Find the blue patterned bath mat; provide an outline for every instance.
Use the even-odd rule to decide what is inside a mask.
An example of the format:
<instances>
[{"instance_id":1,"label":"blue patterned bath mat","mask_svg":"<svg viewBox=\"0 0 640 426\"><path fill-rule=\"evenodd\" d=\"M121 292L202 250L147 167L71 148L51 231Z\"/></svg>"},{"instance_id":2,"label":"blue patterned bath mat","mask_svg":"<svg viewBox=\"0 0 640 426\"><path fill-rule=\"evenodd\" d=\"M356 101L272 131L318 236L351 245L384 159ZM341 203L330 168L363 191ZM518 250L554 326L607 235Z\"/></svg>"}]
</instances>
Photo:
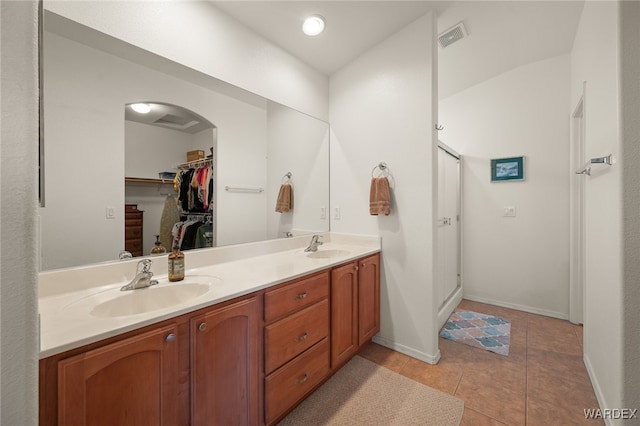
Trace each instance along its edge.
<instances>
[{"instance_id":1,"label":"blue patterned bath mat","mask_svg":"<svg viewBox=\"0 0 640 426\"><path fill-rule=\"evenodd\" d=\"M454 341L497 353L501 355L508 356L510 343L510 321L502 318L470 311L457 311L452 313L440 333L441 337Z\"/></svg>"}]
</instances>

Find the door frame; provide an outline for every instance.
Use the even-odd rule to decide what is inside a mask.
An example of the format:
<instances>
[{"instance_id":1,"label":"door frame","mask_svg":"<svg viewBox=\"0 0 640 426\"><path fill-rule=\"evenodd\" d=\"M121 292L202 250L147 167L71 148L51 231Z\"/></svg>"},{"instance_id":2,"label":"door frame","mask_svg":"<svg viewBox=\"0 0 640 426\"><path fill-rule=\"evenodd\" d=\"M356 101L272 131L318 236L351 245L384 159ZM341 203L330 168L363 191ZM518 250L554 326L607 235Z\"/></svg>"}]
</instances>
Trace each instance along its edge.
<instances>
[{"instance_id":1,"label":"door frame","mask_svg":"<svg viewBox=\"0 0 640 426\"><path fill-rule=\"evenodd\" d=\"M582 93L571 116L570 135L571 148L570 153L571 172L570 189L570 260L569 283L569 322L582 325L585 314L586 287L585 236L585 175L575 173L585 163L586 95L586 80L582 86Z\"/></svg>"},{"instance_id":2,"label":"door frame","mask_svg":"<svg viewBox=\"0 0 640 426\"><path fill-rule=\"evenodd\" d=\"M438 330L442 327L452 312L462 299L464 278L463 267L463 252L462 248L463 234L464 233L462 216L463 208L463 201L462 192L463 188L462 181L462 155L441 141L438 141L438 148L442 149L446 154L450 155L458 160L458 213L457 218L458 230L457 235L458 257L457 261L458 267L458 285L455 291L446 299L441 306L438 306Z\"/></svg>"}]
</instances>

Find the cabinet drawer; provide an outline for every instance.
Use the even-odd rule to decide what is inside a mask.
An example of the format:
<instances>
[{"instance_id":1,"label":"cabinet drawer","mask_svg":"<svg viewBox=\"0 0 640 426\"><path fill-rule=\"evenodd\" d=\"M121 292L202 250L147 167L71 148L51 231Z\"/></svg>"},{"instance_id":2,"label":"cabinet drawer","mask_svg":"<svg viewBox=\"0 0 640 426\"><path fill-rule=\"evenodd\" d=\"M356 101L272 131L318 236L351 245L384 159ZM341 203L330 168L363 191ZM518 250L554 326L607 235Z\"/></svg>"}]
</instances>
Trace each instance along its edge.
<instances>
[{"instance_id":1,"label":"cabinet drawer","mask_svg":"<svg viewBox=\"0 0 640 426\"><path fill-rule=\"evenodd\" d=\"M142 217L138 218L131 218L127 217L126 219L125 217L125 227L141 227L143 222L142 221Z\"/></svg>"},{"instance_id":2,"label":"cabinet drawer","mask_svg":"<svg viewBox=\"0 0 640 426\"><path fill-rule=\"evenodd\" d=\"M134 251L139 252L143 251L142 250L142 241L138 239L139 240L125 240L125 249L133 254Z\"/></svg>"},{"instance_id":3,"label":"cabinet drawer","mask_svg":"<svg viewBox=\"0 0 640 426\"><path fill-rule=\"evenodd\" d=\"M326 299L318 303L277 322L265 327L265 370L267 374L273 371L318 342L329 335L329 303Z\"/></svg>"},{"instance_id":4,"label":"cabinet drawer","mask_svg":"<svg viewBox=\"0 0 640 426\"><path fill-rule=\"evenodd\" d=\"M265 321L270 321L282 316L297 309L310 305L323 298L328 296L329 292L329 272L328 271L309 277L274 290L265 292Z\"/></svg>"},{"instance_id":5,"label":"cabinet drawer","mask_svg":"<svg viewBox=\"0 0 640 426\"><path fill-rule=\"evenodd\" d=\"M142 235L142 227L138 226L134 227L130 227L129 226L125 227L125 239L133 239L140 238Z\"/></svg>"},{"instance_id":6,"label":"cabinet drawer","mask_svg":"<svg viewBox=\"0 0 640 426\"><path fill-rule=\"evenodd\" d=\"M329 339L325 339L275 373L265 378L265 402L266 422L270 423L285 412L326 377L329 372Z\"/></svg>"}]
</instances>

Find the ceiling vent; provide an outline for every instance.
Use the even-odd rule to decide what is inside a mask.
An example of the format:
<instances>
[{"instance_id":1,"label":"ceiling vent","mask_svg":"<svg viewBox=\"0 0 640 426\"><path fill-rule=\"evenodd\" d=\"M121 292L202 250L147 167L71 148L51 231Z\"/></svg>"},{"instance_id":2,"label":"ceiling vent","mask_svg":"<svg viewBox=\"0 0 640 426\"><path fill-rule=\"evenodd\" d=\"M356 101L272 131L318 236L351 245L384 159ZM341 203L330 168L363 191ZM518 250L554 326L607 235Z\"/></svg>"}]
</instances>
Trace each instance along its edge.
<instances>
[{"instance_id":1,"label":"ceiling vent","mask_svg":"<svg viewBox=\"0 0 640 426\"><path fill-rule=\"evenodd\" d=\"M441 48L445 48L450 45L462 39L467 36L467 32L463 23L464 22L459 22L459 23L439 34L438 37L439 44Z\"/></svg>"},{"instance_id":2,"label":"ceiling vent","mask_svg":"<svg viewBox=\"0 0 640 426\"><path fill-rule=\"evenodd\" d=\"M190 122L191 120L190 118L186 117L181 117L171 114L166 114L156 120L155 119L155 123L162 124L169 124L183 126Z\"/></svg>"},{"instance_id":3,"label":"ceiling vent","mask_svg":"<svg viewBox=\"0 0 640 426\"><path fill-rule=\"evenodd\" d=\"M201 123L197 120L195 120L190 116L179 116L171 114L166 114L154 121L155 124L161 125L172 128L180 130L185 130L195 125Z\"/></svg>"}]
</instances>

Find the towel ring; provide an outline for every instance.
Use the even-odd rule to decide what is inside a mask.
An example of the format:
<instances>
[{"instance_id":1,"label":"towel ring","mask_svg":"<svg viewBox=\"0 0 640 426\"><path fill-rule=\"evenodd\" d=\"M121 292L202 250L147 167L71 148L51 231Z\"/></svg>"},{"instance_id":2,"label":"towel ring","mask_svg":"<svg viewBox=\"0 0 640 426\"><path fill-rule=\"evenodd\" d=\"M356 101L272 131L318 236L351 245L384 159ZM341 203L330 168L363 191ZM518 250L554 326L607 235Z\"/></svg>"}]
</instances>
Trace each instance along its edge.
<instances>
[{"instance_id":1,"label":"towel ring","mask_svg":"<svg viewBox=\"0 0 640 426\"><path fill-rule=\"evenodd\" d=\"M281 183L283 183L287 182L291 180L292 174L291 172L287 172L283 177L282 176Z\"/></svg>"},{"instance_id":2,"label":"towel ring","mask_svg":"<svg viewBox=\"0 0 640 426\"><path fill-rule=\"evenodd\" d=\"M381 162L373 168L371 174L372 177L374 177L375 170L378 169L379 169L381 173L384 173L386 170L386 175L388 176L389 174L388 167L386 163L385 162Z\"/></svg>"}]
</instances>

